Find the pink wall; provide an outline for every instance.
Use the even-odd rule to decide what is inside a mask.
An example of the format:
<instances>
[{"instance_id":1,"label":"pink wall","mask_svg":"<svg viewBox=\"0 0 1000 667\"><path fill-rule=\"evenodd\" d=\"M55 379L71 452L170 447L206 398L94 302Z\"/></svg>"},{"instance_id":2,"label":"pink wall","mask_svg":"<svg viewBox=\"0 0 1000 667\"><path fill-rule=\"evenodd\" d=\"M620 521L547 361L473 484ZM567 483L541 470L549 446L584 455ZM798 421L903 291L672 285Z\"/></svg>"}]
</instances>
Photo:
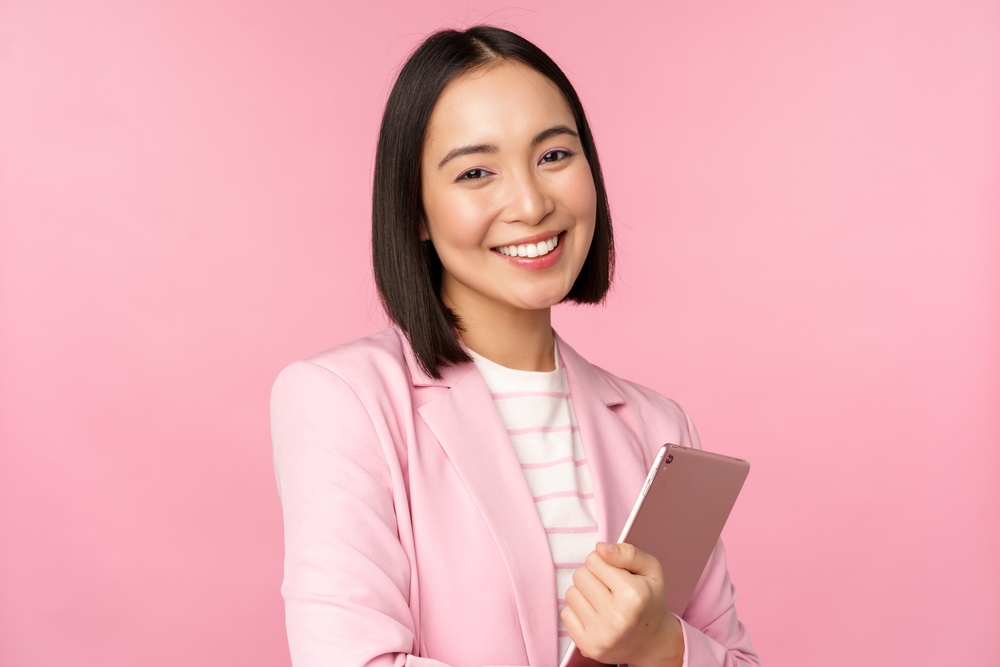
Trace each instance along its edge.
<instances>
[{"instance_id":1,"label":"pink wall","mask_svg":"<svg viewBox=\"0 0 1000 667\"><path fill-rule=\"evenodd\" d=\"M280 513L270 466L267 401L271 381L283 364L383 326L370 275L367 238L371 165L379 113L396 67L422 36L438 27L487 20L516 29L547 49L576 83L591 115L610 187L621 252L618 286L605 309L565 308L556 316L559 331L595 362L679 399L696 418L708 449L746 456L755 466L726 533L743 616L768 666L1000 664L1000 483L1000 6L992 1L559 2L514 9L480 1L330 3L4 0L0 13L0 664L15 666L283 665L288 662L280 597Z\"/></svg>"}]
</instances>

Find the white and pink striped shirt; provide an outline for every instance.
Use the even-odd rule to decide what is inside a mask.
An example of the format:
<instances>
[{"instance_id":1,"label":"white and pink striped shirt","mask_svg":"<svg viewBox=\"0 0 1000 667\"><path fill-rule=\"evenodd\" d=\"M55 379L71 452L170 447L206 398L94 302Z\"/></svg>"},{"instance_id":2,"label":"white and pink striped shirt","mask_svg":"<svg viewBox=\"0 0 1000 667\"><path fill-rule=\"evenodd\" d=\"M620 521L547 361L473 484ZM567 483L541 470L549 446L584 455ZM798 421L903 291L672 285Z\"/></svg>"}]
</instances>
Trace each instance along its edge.
<instances>
[{"instance_id":1,"label":"white and pink striped shirt","mask_svg":"<svg viewBox=\"0 0 1000 667\"><path fill-rule=\"evenodd\" d=\"M590 474L570 396L566 374L556 349L555 358L556 370L551 372L522 371L504 367L470 351L472 357L487 385L521 466L547 536L556 572L557 614L565 604L565 594L572 581L572 575L594 548L598 533ZM558 658L563 656L571 640L559 619Z\"/></svg>"}]
</instances>

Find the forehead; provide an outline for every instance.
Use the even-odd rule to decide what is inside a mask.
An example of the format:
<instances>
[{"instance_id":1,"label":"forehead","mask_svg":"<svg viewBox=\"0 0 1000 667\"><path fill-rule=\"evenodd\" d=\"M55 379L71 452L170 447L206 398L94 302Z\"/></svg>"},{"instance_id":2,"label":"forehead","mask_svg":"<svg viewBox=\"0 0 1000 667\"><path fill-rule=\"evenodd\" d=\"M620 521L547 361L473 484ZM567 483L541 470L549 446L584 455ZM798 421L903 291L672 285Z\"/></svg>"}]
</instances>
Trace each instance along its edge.
<instances>
[{"instance_id":1,"label":"forehead","mask_svg":"<svg viewBox=\"0 0 1000 667\"><path fill-rule=\"evenodd\" d=\"M539 131L560 123L576 129L572 112L562 93L553 82L533 69L518 63L504 62L495 66L470 72L456 78L446 86L433 109L428 128L425 149L432 152L441 151L447 152L458 145L470 143L500 142L504 139L515 140L522 137L533 137Z\"/></svg>"}]
</instances>

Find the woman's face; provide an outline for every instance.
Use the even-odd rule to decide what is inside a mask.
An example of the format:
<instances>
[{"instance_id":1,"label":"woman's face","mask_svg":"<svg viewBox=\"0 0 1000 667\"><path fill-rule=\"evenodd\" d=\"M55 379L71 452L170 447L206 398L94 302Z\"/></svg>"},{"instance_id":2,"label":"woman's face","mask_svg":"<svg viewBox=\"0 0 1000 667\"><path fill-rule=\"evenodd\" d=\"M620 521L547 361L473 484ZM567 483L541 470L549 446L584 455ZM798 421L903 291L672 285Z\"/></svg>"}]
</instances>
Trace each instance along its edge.
<instances>
[{"instance_id":1,"label":"woman's face","mask_svg":"<svg viewBox=\"0 0 1000 667\"><path fill-rule=\"evenodd\" d=\"M596 189L571 110L556 85L529 67L506 62L459 77L445 87L432 113L422 155L422 195L426 218L422 238L431 240L443 265L441 299L460 314L483 308L545 309L563 300L582 268L592 240L596 215Z\"/></svg>"}]
</instances>

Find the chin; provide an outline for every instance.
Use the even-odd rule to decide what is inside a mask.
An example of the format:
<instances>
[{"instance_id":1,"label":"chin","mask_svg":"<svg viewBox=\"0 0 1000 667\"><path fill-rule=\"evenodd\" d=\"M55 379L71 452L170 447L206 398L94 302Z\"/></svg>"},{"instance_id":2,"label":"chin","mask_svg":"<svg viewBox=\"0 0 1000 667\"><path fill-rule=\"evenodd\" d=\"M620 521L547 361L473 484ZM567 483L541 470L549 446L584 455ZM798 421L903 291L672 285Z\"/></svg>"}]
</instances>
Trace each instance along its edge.
<instances>
[{"instance_id":1,"label":"chin","mask_svg":"<svg viewBox=\"0 0 1000 667\"><path fill-rule=\"evenodd\" d=\"M528 310L539 310L549 308L562 302L568 293L569 289L563 290L555 290L524 295L518 301L521 308Z\"/></svg>"}]
</instances>

